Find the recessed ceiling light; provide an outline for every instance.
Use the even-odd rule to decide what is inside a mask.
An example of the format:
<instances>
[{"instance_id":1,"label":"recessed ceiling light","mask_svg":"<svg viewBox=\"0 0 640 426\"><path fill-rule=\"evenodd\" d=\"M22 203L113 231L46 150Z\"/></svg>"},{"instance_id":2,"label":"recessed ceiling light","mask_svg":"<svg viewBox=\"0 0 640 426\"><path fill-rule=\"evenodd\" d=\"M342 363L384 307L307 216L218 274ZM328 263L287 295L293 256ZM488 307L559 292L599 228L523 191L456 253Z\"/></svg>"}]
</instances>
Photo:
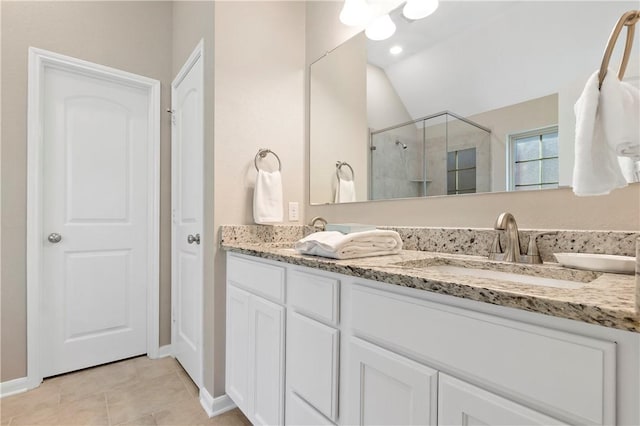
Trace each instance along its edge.
<instances>
[{"instance_id":1,"label":"recessed ceiling light","mask_svg":"<svg viewBox=\"0 0 640 426\"><path fill-rule=\"evenodd\" d=\"M400 54L403 50L404 49L400 46L396 46L398 45L391 47L389 51L391 54L396 55Z\"/></svg>"}]
</instances>

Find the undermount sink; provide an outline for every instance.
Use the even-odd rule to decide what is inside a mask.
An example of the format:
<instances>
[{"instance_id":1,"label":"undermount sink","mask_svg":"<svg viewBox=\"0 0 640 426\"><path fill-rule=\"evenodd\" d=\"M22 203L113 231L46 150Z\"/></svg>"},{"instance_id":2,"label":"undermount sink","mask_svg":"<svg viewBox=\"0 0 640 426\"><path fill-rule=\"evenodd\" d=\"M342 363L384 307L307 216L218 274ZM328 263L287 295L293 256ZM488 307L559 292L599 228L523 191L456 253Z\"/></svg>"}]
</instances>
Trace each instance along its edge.
<instances>
[{"instance_id":1,"label":"undermount sink","mask_svg":"<svg viewBox=\"0 0 640 426\"><path fill-rule=\"evenodd\" d=\"M430 267L430 270L457 275L461 275L480 278L487 278L502 281L506 281L530 285L570 289L578 289L583 287L585 283L560 279L546 278L536 276L524 275L516 273L503 272L483 269L477 269L446 265Z\"/></svg>"},{"instance_id":2,"label":"undermount sink","mask_svg":"<svg viewBox=\"0 0 640 426\"><path fill-rule=\"evenodd\" d=\"M438 257L397 263L394 265L403 267L441 273L456 276L462 276L510 282L519 284L567 289L579 289L599 277L601 273L590 271L582 271L546 265L530 265L500 262L486 261L479 259L456 259Z\"/></svg>"}]
</instances>

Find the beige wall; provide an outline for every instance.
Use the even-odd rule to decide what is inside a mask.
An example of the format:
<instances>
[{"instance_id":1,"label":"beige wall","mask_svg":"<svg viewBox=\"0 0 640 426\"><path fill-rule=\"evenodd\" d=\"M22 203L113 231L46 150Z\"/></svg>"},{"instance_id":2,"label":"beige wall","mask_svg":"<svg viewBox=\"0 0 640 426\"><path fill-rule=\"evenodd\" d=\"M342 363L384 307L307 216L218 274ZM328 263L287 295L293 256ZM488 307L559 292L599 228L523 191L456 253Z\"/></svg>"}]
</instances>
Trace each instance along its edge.
<instances>
[{"instance_id":1,"label":"beige wall","mask_svg":"<svg viewBox=\"0 0 640 426\"><path fill-rule=\"evenodd\" d=\"M498 214L503 211L509 211L514 214L521 228L593 229L612 230L640 230L640 184L635 184L624 189L615 191L608 196L596 197L575 197L570 189L563 189L516 193L472 194L468 195L422 199L395 200L335 205L309 205L309 198L307 190L305 218L321 216L333 222L358 222L385 225L445 226L452 227L492 227ZM338 17L341 6L341 2L326 2L318 1L308 3L306 29L306 54L308 63L345 41L359 30L340 25ZM309 184L307 175L306 188ZM307 107L307 124L309 119Z\"/></svg>"},{"instance_id":2,"label":"beige wall","mask_svg":"<svg viewBox=\"0 0 640 426\"><path fill-rule=\"evenodd\" d=\"M177 74L201 38L204 43L204 153L205 160L204 173L204 218L203 229L201 233L204 262L204 287L203 295L204 299L203 348L204 368L203 372L204 384L209 393L213 394L214 336L214 262L210 260L214 258L217 240L214 225L214 66L215 53L214 38L214 27L215 7L213 1L177 1L172 3L172 39L172 77Z\"/></svg>"},{"instance_id":3,"label":"beige wall","mask_svg":"<svg viewBox=\"0 0 640 426\"><path fill-rule=\"evenodd\" d=\"M304 51L305 6L303 2L217 2L215 6L215 183L215 206L214 221L216 230L222 224L252 224L252 198L255 179L254 157L260 147L269 147L281 157L286 222L287 201L299 201L301 208L304 204L302 181L305 171L303 155L304 139L303 99L305 62ZM207 327L214 325L214 358L214 396L223 395L224 388L225 284L224 251L216 250L215 261L215 288L213 298L206 294Z\"/></svg>"},{"instance_id":4,"label":"beige wall","mask_svg":"<svg viewBox=\"0 0 640 426\"><path fill-rule=\"evenodd\" d=\"M27 76L27 50L30 45L157 79L162 83L161 102L163 110L168 106L171 65L171 2L20 2L2 1L2 107L2 198L1 225L2 229L1 314L1 381L26 376L26 130ZM160 286L162 297L160 344L169 344L170 326L167 296L170 288L170 265L169 124L167 114L163 112L161 126L161 268Z\"/></svg>"}]
</instances>

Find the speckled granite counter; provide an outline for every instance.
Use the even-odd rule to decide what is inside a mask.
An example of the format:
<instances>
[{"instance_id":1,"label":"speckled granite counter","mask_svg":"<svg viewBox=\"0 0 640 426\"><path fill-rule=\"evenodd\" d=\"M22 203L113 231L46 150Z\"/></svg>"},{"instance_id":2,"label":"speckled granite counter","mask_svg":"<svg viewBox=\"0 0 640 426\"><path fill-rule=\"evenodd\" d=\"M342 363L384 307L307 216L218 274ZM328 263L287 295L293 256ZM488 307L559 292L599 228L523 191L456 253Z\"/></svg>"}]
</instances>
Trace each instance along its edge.
<instances>
[{"instance_id":1,"label":"speckled granite counter","mask_svg":"<svg viewBox=\"0 0 640 426\"><path fill-rule=\"evenodd\" d=\"M303 227L286 227L286 238L265 227L259 227L264 235L257 237L255 230L228 227L221 235L221 246L226 250L258 257L377 281L389 284L402 286L565 318L636 332L640 332L640 316L636 303L637 282L633 275L604 274L563 268L555 264L529 266L499 262L490 262L478 256L411 250L404 250L398 255L340 261L298 254L292 248L293 242L310 230ZM430 267L445 264L480 269L487 269L582 282L580 289L571 289L522 284L507 281L448 273Z\"/></svg>"}]
</instances>

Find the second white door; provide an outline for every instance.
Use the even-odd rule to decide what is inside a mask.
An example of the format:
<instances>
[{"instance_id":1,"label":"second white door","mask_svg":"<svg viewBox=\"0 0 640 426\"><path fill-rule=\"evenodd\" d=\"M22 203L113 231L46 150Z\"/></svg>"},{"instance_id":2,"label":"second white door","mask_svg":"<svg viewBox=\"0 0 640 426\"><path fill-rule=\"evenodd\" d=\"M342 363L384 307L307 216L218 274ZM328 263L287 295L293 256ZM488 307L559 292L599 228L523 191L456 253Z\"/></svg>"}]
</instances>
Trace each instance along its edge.
<instances>
[{"instance_id":1,"label":"second white door","mask_svg":"<svg viewBox=\"0 0 640 426\"><path fill-rule=\"evenodd\" d=\"M202 260L203 202L203 68L202 43L201 41L172 83L172 337L172 346L174 355L196 384L202 387L202 346L203 264Z\"/></svg>"}]
</instances>

